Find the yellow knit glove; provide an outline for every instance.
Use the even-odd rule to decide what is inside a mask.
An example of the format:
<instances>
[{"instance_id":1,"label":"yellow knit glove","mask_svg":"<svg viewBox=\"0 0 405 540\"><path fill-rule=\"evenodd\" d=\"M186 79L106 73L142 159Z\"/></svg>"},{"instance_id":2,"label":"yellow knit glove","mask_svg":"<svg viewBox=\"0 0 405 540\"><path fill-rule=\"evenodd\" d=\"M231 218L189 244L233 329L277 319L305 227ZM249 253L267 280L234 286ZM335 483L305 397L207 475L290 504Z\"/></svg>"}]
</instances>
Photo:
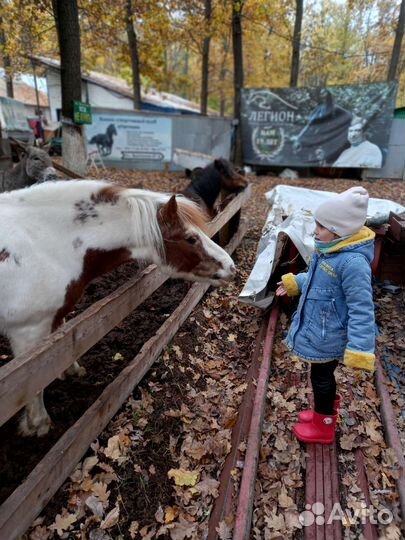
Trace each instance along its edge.
<instances>
[{"instance_id":1,"label":"yellow knit glove","mask_svg":"<svg viewBox=\"0 0 405 540\"><path fill-rule=\"evenodd\" d=\"M297 296L301 293L300 292L297 281L296 280L294 274L290 273L283 275L281 278L283 284L287 292L287 295L291 297L293 296Z\"/></svg>"}]
</instances>

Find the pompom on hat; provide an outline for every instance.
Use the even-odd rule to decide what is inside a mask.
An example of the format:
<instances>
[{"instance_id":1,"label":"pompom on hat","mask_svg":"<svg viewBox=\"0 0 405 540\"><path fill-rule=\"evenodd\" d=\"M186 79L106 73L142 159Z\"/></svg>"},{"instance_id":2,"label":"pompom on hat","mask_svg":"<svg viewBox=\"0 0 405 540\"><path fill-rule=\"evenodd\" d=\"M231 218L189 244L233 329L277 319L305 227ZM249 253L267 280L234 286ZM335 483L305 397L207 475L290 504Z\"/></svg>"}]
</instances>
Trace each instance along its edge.
<instances>
[{"instance_id":1,"label":"pompom on hat","mask_svg":"<svg viewBox=\"0 0 405 540\"><path fill-rule=\"evenodd\" d=\"M332 232L339 236L347 236L355 233L359 231L366 221L369 195L365 188L359 186L353 187L322 203L316 210L314 215L315 219L318 223Z\"/></svg>"}]
</instances>

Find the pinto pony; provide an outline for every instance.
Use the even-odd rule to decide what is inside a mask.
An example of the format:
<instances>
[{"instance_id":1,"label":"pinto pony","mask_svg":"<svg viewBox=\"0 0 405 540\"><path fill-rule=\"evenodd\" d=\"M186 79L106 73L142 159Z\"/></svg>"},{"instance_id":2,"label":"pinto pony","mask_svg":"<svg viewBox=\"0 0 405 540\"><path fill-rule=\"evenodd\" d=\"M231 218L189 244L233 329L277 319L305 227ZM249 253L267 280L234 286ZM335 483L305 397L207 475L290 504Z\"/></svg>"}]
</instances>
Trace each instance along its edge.
<instances>
[{"instance_id":1,"label":"pinto pony","mask_svg":"<svg viewBox=\"0 0 405 540\"><path fill-rule=\"evenodd\" d=\"M153 262L170 276L205 282L217 286L232 278L235 271L233 261L227 253L206 236L202 230L205 220L201 211L193 202L183 198L136 189L126 189L104 181L77 180L45 183L0 195L0 331L9 338L14 357L34 348L39 341L57 328L79 299L88 283L98 276L134 259ZM24 435L45 435L50 427L50 419L44 405L42 391L24 409L18 429Z\"/></svg>"}]
</instances>

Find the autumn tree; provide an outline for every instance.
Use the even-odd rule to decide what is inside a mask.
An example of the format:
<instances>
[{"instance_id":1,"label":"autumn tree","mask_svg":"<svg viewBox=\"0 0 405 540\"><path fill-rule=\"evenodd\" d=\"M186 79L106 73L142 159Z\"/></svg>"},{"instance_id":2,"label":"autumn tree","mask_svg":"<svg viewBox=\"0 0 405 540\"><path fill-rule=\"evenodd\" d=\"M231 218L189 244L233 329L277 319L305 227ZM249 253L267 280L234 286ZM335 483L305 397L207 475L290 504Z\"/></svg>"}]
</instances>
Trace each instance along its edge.
<instances>
[{"instance_id":1,"label":"autumn tree","mask_svg":"<svg viewBox=\"0 0 405 540\"><path fill-rule=\"evenodd\" d=\"M400 56L405 24L405 0L402 0L400 8L399 16L395 35L395 39L390 62L388 73L388 80L394 80L396 77Z\"/></svg>"},{"instance_id":2,"label":"autumn tree","mask_svg":"<svg viewBox=\"0 0 405 540\"><path fill-rule=\"evenodd\" d=\"M62 106L62 125L63 159L66 167L79 174L86 174L86 145L82 126L74 125L73 118L73 100L81 101L81 69L80 34L77 0L52 0L55 19L58 35L60 54L61 76Z\"/></svg>"},{"instance_id":3,"label":"autumn tree","mask_svg":"<svg viewBox=\"0 0 405 540\"><path fill-rule=\"evenodd\" d=\"M134 98L134 109L141 110L141 91L140 72L138 51L137 38L134 26L134 15L133 11L132 0L126 0L125 12L126 14L126 28L130 53L132 72L132 82Z\"/></svg>"},{"instance_id":4,"label":"autumn tree","mask_svg":"<svg viewBox=\"0 0 405 540\"><path fill-rule=\"evenodd\" d=\"M4 28L4 24L2 15L0 10L0 49L3 60L6 82L6 88L7 96L12 98L14 97L13 84L11 69L11 61L10 56L7 50L7 43L6 36ZM3 7L1 5L1 10Z\"/></svg>"},{"instance_id":5,"label":"autumn tree","mask_svg":"<svg viewBox=\"0 0 405 540\"><path fill-rule=\"evenodd\" d=\"M233 52L234 74L234 118L238 120L238 125L236 131L234 155L234 161L239 165L243 165L243 160L241 134L241 94L244 82L243 59L242 21L242 13L244 4L244 0L233 0L232 11L232 34Z\"/></svg>"},{"instance_id":6,"label":"autumn tree","mask_svg":"<svg viewBox=\"0 0 405 540\"><path fill-rule=\"evenodd\" d=\"M296 87L298 83L299 71L300 49L301 39L301 34L303 11L303 0L296 0L296 11L295 18L294 31L292 45L292 56L291 67L290 86Z\"/></svg>"},{"instance_id":7,"label":"autumn tree","mask_svg":"<svg viewBox=\"0 0 405 540\"><path fill-rule=\"evenodd\" d=\"M200 108L201 114L206 115L207 113L208 91L209 69L209 55L210 43L211 39L210 30L212 10L212 0L205 0L205 18L206 34L203 41L202 53L201 82L201 93Z\"/></svg>"}]
</instances>

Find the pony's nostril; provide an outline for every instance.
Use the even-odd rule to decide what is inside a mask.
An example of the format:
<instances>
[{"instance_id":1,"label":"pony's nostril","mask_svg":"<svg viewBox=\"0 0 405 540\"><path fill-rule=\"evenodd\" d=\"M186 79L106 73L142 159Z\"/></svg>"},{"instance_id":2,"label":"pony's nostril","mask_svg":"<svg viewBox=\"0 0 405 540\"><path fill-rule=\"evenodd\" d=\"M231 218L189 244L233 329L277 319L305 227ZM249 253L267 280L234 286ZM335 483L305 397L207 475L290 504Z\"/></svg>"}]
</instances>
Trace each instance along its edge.
<instances>
[{"instance_id":1,"label":"pony's nostril","mask_svg":"<svg viewBox=\"0 0 405 540\"><path fill-rule=\"evenodd\" d=\"M235 265L231 265L230 268L230 272L231 274L235 274L236 273L236 269Z\"/></svg>"}]
</instances>

